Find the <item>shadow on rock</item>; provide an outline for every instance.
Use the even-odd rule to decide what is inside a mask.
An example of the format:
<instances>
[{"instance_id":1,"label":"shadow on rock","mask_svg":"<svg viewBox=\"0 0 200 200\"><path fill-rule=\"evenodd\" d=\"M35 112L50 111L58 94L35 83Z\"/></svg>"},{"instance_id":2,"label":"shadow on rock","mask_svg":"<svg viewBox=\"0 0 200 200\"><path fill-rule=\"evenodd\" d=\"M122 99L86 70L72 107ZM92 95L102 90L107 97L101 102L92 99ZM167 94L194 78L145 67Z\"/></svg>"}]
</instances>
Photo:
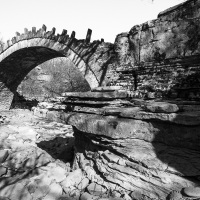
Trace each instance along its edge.
<instances>
[{"instance_id":1,"label":"shadow on rock","mask_svg":"<svg viewBox=\"0 0 200 200\"><path fill-rule=\"evenodd\" d=\"M52 140L46 141L42 141L38 143L37 144L38 147L44 150L51 155L54 159L58 159L64 162L72 162L74 155L74 138L72 137L63 138L61 137L57 137Z\"/></svg>"},{"instance_id":2,"label":"shadow on rock","mask_svg":"<svg viewBox=\"0 0 200 200\"><path fill-rule=\"evenodd\" d=\"M196 100L199 101L200 99L200 90L199 85L200 87L200 81L199 76L200 78L200 73L195 73L188 75L186 74L188 73L184 74L184 79L181 74L176 77L177 79L177 83L173 86L169 92L170 96L174 98L180 98L192 100Z\"/></svg>"}]
</instances>

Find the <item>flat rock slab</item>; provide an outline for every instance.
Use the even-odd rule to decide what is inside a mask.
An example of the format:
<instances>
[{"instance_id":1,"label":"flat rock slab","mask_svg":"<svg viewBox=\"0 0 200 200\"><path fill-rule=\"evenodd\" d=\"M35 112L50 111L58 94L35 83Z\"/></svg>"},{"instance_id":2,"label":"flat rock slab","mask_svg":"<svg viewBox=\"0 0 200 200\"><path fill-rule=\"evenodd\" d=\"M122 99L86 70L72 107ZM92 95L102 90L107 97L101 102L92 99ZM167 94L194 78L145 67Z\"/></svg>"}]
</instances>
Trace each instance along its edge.
<instances>
[{"instance_id":1,"label":"flat rock slab","mask_svg":"<svg viewBox=\"0 0 200 200\"><path fill-rule=\"evenodd\" d=\"M122 88L122 86L107 86L103 87L97 87L92 89L91 91L94 92L112 92L116 90L121 90Z\"/></svg>"},{"instance_id":2,"label":"flat rock slab","mask_svg":"<svg viewBox=\"0 0 200 200\"><path fill-rule=\"evenodd\" d=\"M76 105L87 106L85 105L92 106L96 106L100 107L108 105L119 106L119 107L124 105L131 106L131 105L133 106L134 104L126 100L116 99L118 100L108 101L104 101L106 100L99 101L99 99L96 101L92 100L88 101L84 100L76 100L68 99L66 98L63 102L68 105Z\"/></svg>"},{"instance_id":3,"label":"flat rock slab","mask_svg":"<svg viewBox=\"0 0 200 200\"><path fill-rule=\"evenodd\" d=\"M185 194L190 197L200 197L200 187L188 187L183 189L184 194Z\"/></svg>"},{"instance_id":4,"label":"flat rock slab","mask_svg":"<svg viewBox=\"0 0 200 200\"><path fill-rule=\"evenodd\" d=\"M96 108L88 107L74 106L68 111L72 111L70 115L70 112L61 114L61 118L63 121L62 116L70 116L73 112L76 116L82 113L89 114L93 113L97 115L109 115L114 117L115 116L126 118L130 118L140 120L161 121L168 122L176 124L185 125L191 126L200 125L200 111L195 111L191 112L191 111L187 112L171 113L159 113L147 112L142 109L143 108L137 107L110 107ZM74 123L70 125L72 125L75 123L73 122Z\"/></svg>"},{"instance_id":5,"label":"flat rock slab","mask_svg":"<svg viewBox=\"0 0 200 200\"><path fill-rule=\"evenodd\" d=\"M73 106L70 111L79 112L88 113L92 113L100 115L109 115L118 116L122 116L122 113L128 113L127 116L132 116L137 112L143 110L139 107L118 107L115 105L111 106L105 106L100 108L96 107L80 106Z\"/></svg>"},{"instance_id":6,"label":"flat rock slab","mask_svg":"<svg viewBox=\"0 0 200 200\"><path fill-rule=\"evenodd\" d=\"M175 113L179 111L179 107L175 104L173 104L165 102L153 102L151 103L146 105L145 108L148 111L158 113Z\"/></svg>"},{"instance_id":7,"label":"flat rock slab","mask_svg":"<svg viewBox=\"0 0 200 200\"><path fill-rule=\"evenodd\" d=\"M149 141L153 140L157 133L164 135L161 137L166 137L166 139L170 141L169 134L178 137L177 140L180 139L186 141L193 141L193 146L197 145L197 138L200 133L200 126L188 126L182 127L182 124L177 125L172 123L163 123L160 121L151 120L153 122L141 120L136 119L120 118L112 116L105 116L92 114L80 113L70 112L72 113L62 113L60 117L64 121L69 124L75 127L79 130L88 133L99 135L104 135L113 138L125 138L132 137ZM173 121L174 117L170 120ZM146 115L146 113L143 114ZM195 147L198 148L200 147Z\"/></svg>"},{"instance_id":8,"label":"flat rock slab","mask_svg":"<svg viewBox=\"0 0 200 200\"><path fill-rule=\"evenodd\" d=\"M127 98L128 96L128 94L126 90L116 90L118 91L110 92L73 92L63 93L62 96L65 97L71 98L88 99L100 99L98 100L104 99L108 99Z\"/></svg>"}]
</instances>

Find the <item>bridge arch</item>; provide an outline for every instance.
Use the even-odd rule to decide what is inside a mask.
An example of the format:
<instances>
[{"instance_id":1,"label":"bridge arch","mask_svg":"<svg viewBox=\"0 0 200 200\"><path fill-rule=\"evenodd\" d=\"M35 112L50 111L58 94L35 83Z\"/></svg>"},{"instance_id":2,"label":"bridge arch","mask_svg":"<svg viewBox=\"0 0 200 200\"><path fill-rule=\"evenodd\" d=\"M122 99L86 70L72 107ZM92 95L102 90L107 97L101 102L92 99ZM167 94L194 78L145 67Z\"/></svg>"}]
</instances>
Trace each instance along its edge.
<instances>
[{"instance_id":1,"label":"bridge arch","mask_svg":"<svg viewBox=\"0 0 200 200\"><path fill-rule=\"evenodd\" d=\"M90 44L91 30L89 29L85 40L77 40L75 37L75 31L72 32L71 36L67 35L67 31L63 30L62 34L55 35L55 27L50 31L46 32L46 27L44 24L43 27L37 31L34 26L31 31L26 30L23 34L16 33L16 37L13 37L11 41L7 41L7 44L3 48L0 54L0 105L1 103L0 109L8 109L12 101L13 94L16 90L18 86L27 74L34 68L40 64L48 60L58 57L66 57L71 60L83 75L89 84L91 88L101 85L102 79L102 75L105 76L105 72L102 70L102 66L98 62L97 54L101 51L101 46L104 40L91 42Z\"/></svg>"}]
</instances>

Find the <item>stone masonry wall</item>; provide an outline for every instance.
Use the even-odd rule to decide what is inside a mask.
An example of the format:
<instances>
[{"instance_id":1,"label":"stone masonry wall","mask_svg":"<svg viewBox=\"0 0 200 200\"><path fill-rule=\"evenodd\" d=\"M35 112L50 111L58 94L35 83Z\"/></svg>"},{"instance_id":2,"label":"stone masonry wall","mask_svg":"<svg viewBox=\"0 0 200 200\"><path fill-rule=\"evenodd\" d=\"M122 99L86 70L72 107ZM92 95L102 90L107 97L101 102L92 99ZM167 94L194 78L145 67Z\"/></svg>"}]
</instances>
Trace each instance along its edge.
<instances>
[{"instance_id":1,"label":"stone masonry wall","mask_svg":"<svg viewBox=\"0 0 200 200\"><path fill-rule=\"evenodd\" d=\"M200 99L200 63L200 47L199 43L200 39L200 28L199 24L200 16L200 0L188 0L188 1L172 8L160 13L157 19L132 27L129 32L120 34L116 37L115 46L115 51L117 55L117 64L116 70L118 73L114 84L121 85L129 89L134 89L134 78L137 82L136 86L143 96L147 92L155 92L158 97L166 96L171 97L177 97L195 99ZM137 73L137 77L133 77L135 73Z\"/></svg>"}]
</instances>

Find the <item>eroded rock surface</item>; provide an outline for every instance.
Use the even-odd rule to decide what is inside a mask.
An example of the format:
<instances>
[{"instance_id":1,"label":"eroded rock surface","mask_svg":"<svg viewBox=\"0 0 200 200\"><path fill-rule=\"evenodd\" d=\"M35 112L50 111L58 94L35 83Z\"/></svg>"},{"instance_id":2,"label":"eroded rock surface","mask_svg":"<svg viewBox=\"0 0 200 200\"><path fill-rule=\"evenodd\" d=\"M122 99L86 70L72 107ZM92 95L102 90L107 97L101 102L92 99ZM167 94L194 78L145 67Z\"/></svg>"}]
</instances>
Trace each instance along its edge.
<instances>
[{"instance_id":1,"label":"eroded rock surface","mask_svg":"<svg viewBox=\"0 0 200 200\"><path fill-rule=\"evenodd\" d=\"M85 172L86 176L94 185L97 184L97 190L92 193L89 187L87 196L93 195L100 187L105 194L109 193L113 195L117 192L120 192L119 198L146 199L165 199L171 196L187 187L197 187L200 183L199 177L200 169L200 152L199 139L200 135L199 110L199 102L195 101L163 100L141 100L128 97L122 100L130 103L120 105L113 99L109 101L114 103L107 106L99 103L105 100L99 97L95 101L98 106L94 106L88 102L93 101L93 94L91 100L88 95L83 104L83 95L68 94L63 96L62 102L68 106L62 111L52 110L53 104L50 110L38 107L40 115L55 120L65 122L73 126L75 138L75 159L72 167L77 170L80 169ZM181 198L187 198L181 192ZM176 191L172 195L171 191Z\"/></svg>"}]
</instances>

